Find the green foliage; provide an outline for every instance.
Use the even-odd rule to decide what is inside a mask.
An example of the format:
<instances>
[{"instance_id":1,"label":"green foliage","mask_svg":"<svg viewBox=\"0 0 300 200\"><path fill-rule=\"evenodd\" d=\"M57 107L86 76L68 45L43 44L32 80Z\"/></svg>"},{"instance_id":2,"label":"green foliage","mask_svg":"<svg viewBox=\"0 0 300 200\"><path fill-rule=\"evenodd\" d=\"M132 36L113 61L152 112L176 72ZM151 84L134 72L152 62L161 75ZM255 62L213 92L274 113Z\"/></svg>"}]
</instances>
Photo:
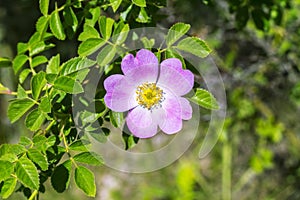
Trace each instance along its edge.
<instances>
[{"instance_id":1,"label":"green foliage","mask_svg":"<svg viewBox=\"0 0 300 200\"><path fill-rule=\"evenodd\" d=\"M23 156L16 162L15 171L17 177L20 182L25 186L31 188L29 189L38 190L39 188L39 176L37 168L35 166L32 161L27 158L28 157Z\"/></svg>"},{"instance_id":2,"label":"green foliage","mask_svg":"<svg viewBox=\"0 0 300 200\"><path fill-rule=\"evenodd\" d=\"M166 43L169 47L170 46L173 44L185 34L189 31L190 27L190 25L188 24L181 23L177 23L173 25L169 30L168 34L166 38Z\"/></svg>"},{"instance_id":3,"label":"green foliage","mask_svg":"<svg viewBox=\"0 0 300 200\"><path fill-rule=\"evenodd\" d=\"M192 101L197 104L205 108L210 109L219 109L219 105L218 105L217 101L213 95L206 90L197 88L196 92L192 98L191 96L191 101Z\"/></svg>"},{"instance_id":4,"label":"green foliage","mask_svg":"<svg viewBox=\"0 0 300 200\"><path fill-rule=\"evenodd\" d=\"M60 194L68 189L73 173L75 183L87 196L96 197L96 187L94 174L86 166L100 167L103 163L102 157L91 151L92 142L88 139L89 135L98 142L105 142L110 132L106 121L110 122L114 127L123 129L122 136L125 150L132 148L138 143L139 139L128 133L127 127L122 127L125 119L124 113L119 113L109 110L103 102L104 97L102 84L99 84L97 93L93 99L86 100L84 95L86 83L90 81L87 77L89 73L96 73L107 75L117 73L120 66L120 60L129 49L127 45L127 40L134 36L129 33L133 28L149 26L155 26L159 17L158 10L166 6L166 0L152 1L140 0L124 1L120 0L100 1L68 1L64 2L44 0L39 0L40 15L35 24L35 31L27 40L17 44L17 55L12 59L0 58L0 67L12 67L18 80L16 93L0 83L0 94L8 94L16 96L10 102L7 112L8 117L13 124L24 116L25 127L33 134L27 137L22 136L18 144L4 144L0 146L0 194L3 199L7 198L16 190L16 186L21 185L16 191L23 192L28 199L33 199L46 190L44 183L49 179L53 188ZM184 68L188 68L182 53L188 53L204 59L212 51L204 41L196 37L184 36L189 30L191 25L182 23L175 23L170 29L165 39L158 49L152 49L156 41L152 38L137 38L147 48L152 50L160 59L176 57L181 60ZM217 102L209 92L204 90L197 90L196 94L192 99L198 104L209 109L218 109ZM74 52L79 54L70 58L65 54L63 48L69 47L69 41L77 41ZM84 109L75 113L72 109L75 104ZM96 102L96 111L92 111L89 101ZM72 94L79 97L79 102L74 101ZM80 128L75 126L78 119Z\"/></svg>"},{"instance_id":5,"label":"green foliage","mask_svg":"<svg viewBox=\"0 0 300 200\"><path fill-rule=\"evenodd\" d=\"M86 168L82 166L78 166L75 170L75 182L78 187L88 196L93 197L95 197L96 193L96 188L94 175L91 171Z\"/></svg>"}]
</instances>

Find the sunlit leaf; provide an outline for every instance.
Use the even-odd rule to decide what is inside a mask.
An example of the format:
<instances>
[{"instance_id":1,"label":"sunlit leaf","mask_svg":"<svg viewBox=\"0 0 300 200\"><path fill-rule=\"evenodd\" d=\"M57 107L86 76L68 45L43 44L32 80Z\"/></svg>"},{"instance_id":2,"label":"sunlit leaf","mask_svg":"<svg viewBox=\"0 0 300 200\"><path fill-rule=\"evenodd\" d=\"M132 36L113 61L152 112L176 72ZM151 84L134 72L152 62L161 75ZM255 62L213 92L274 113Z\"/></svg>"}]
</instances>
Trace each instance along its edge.
<instances>
[{"instance_id":1,"label":"sunlit leaf","mask_svg":"<svg viewBox=\"0 0 300 200\"><path fill-rule=\"evenodd\" d=\"M204 41L196 37L187 37L179 42L177 46L174 47L176 48L183 51L193 54L198 57L203 58L207 56L208 56L211 51L211 50Z\"/></svg>"},{"instance_id":2,"label":"sunlit leaf","mask_svg":"<svg viewBox=\"0 0 300 200\"><path fill-rule=\"evenodd\" d=\"M169 30L166 38L166 42L167 46L170 46L180 39L181 37L189 31L190 27L190 25L188 24L181 23L177 23L173 25Z\"/></svg>"},{"instance_id":3,"label":"sunlit leaf","mask_svg":"<svg viewBox=\"0 0 300 200\"><path fill-rule=\"evenodd\" d=\"M29 158L35 163L44 171L48 169L48 162L46 156L41 153L41 152L36 149L30 148L32 149L29 149L27 153Z\"/></svg>"},{"instance_id":4,"label":"sunlit leaf","mask_svg":"<svg viewBox=\"0 0 300 200\"><path fill-rule=\"evenodd\" d=\"M105 40L104 40L100 38L90 38L82 42L79 46L78 50L78 54L81 56L85 56L89 55L93 53L99 49L106 43Z\"/></svg>"},{"instance_id":5,"label":"sunlit leaf","mask_svg":"<svg viewBox=\"0 0 300 200\"><path fill-rule=\"evenodd\" d=\"M84 91L80 83L77 81L69 77L65 76L60 76L59 78L55 80L53 87L57 89L61 90L67 93L74 94L82 93Z\"/></svg>"},{"instance_id":6,"label":"sunlit leaf","mask_svg":"<svg viewBox=\"0 0 300 200\"><path fill-rule=\"evenodd\" d=\"M15 171L17 177L19 181L27 187L34 190L38 190L39 186L39 175L37 169L33 163L27 158L23 156L16 162Z\"/></svg>"},{"instance_id":7,"label":"sunlit leaf","mask_svg":"<svg viewBox=\"0 0 300 200\"><path fill-rule=\"evenodd\" d=\"M96 193L96 188L94 175L91 171L86 168L82 166L78 166L75 170L75 182L79 189L80 188L87 196L94 197L95 197Z\"/></svg>"},{"instance_id":8,"label":"sunlit leaf","mask_svg":"<svg viewBox=\"0 0 300 200\"><path fill-rule=\"evenodd\" d=\"M49 60L44 56L37 56L33 58L32 61L32 67L35 67L42 64L47 62Z\"/></svg>"},{"instance_id":9,"label":"sunlit leaf","mask_svg":"<svg viewBox=\"0 0 300 200\"><path fill-rule=\"evenodd\" d=\"M45 78L45 72L42 71L32 77L31 81L31 85L32 95L35 100L37 100L39 97L42 90L45 86L47 82Z\"/></svg>"},{"instance_id":10,"label":"sunlit leaf","mask_svg":"<svg viewBox=\"0 0 300 200\"><path fill-rule=\"evenodd\" d=\"M76 72L80 70L88 68L96 64L96 62L87 58L83 57L75 57L77 58L73 58L64 63L63 62L61 73L63 75L68 75L72 73Z\"/></svg>"},{"instance_id":11,"label":"sunlit leaf","mask_svg":"<svg viewBox=\"0 0 300 200\"><path fill-rule=\"evenodd\" d=\"M4 181L2 186L1 189L0 195L1 195L3 199L6 199L11 196L12 192L13 193L17 183L17 178L13 177L11 178L9 178Z\"/></svg>"},{"instance_id":12,"label":"sunlit leaf","mask_svg":"<svg viewBox=\"0 0 300 200\"><path fill-rule=\"evenodd\" d=\"M32 131L36 131L36 130L40 129L41 125L43 124L45 120L45 116L39 111L41 110L35 109L34 110L30 112L27 116L25 120L25 123L26 127Z\"/></svg>"},{"instance_id":13,"label":"sunlit leaf","mask_svg":"<svg viewBox=\"0 0 300 200\"><path fill-rule=\"evenodd\" d=\"M28 56L21 54L22 55L18 55L14 58L13 63L13 69L15 73L17 73L27 61L28 60Z\"/></svg>"},{"instance_id":14,"label":"sunlit leaf","mask_svg":"<svg viewBox=\"0 0 300 200\"><path fill-rule=\"evenodd\" d=\"M144 0L132 0L132 2L136 5L140 7L146 7L146 1Z\"/></svg>"},{"instance_id":15,"label":"sunlit leaf","mask_svg":"<svg viewBox=\"0 0 300 200\"><path fill-rule=\"evenodd\" d=\"M99 22L100 32L103 38L107 40L110 38L112 32L112 28L115 21L111 18L105 17L106 16L102 16L99 18Z\"/></svg>"},{"instance_id":16,"label":"sunlit leaf","mask_svg":"<svg viewBox=\"0 0 300 200\"><path fill-rule=\"evenodd\" d=\"M66 37L62 23L59 15L59 11L57 10L57 6L56 9L51 13L50 22L50 28L53 34L56 38L60 40L64 40Z\"/></svg>"},{"instance_id":17,"label":"sunlit leaf","mask_svg":"<svg viewBox=\"0 0 300 200\"><path fill-rule=\"evenodd\" d=\"M123 0L110 0L111 5L114 13L115 12L116 12L120 5L121 5L122 1Z\"/></svg>"},{"instance_id":18,"label":"sunlit leaf","mask_svg":"<svg viewBox=\"0 0 300 200\"><path fill-rule=\"evenodd\" d=\"M10 176L13 172L14 171L14 167L12 163L8 161L6 161L0 160L0 182L4 180L5 180L10 177Z\"/></svg>"},{"instance_id":19,"label":"sunlit leaf","mask_svg":"<svg viewBox=\"0 0 300 200\"><path fill-rule=\"evenodd\" d=\"M60 54L56 54L58 55L54 56L50 59L46 68L46 72L47 74L54 73L52 74L57 74L59 73L60 59Z\"/></svg>"},{"instance_id":20,"label":"sunlit leaf","mask_svg":"<svg viewBox=\"0 0 300 200\"><path fill-rule=\"evenodd\" d=\"M116 47L114 46L108 45L104 47L100 52L97 57L97 62L100 66L104 66L110 63L113 59L116 53Z\"/></svg>"},{"instance_id":21,"label":"sunlit leaf","mask_svg":"<svg viewBox=\"0 0 300 200\"><path fill-rule=\"evenodd\" d=\"M190 98L190 100L199 105L205 108L213 110L219 109L219 105L218 105L217 101L213 95L209 92L206 90L197 88L196 92L193 97Z\"/></svg>"},{"instance_id":22,"label":"sunlit leaf","mask_svg":"<svg viewBox=\"0 0 300 200\"><path fill-rule=\"evenodd\" d=\"M39 5L41 12L43 15L47 15L48 14L49 2L51 0L39 0Z\"/></svg>"},{"instance_id":23,"label":"sunlit leaf","mask_svg":"<svg viewBox=\"0 0 300 200\"><path fill-rule=\"evenodd\" d=\"M97 154L93 152L85 152L78 154L73 157L74 160L78 162L86 164L95 166L99 166L103 164L104 161L103 161L102 157Z\"/></svg>"},{"instance_id":24,"label":"sunlit leaf","mask_svg":"<svg viewBox=\"0 0 300 200\"><path fill-rule=\"evenodd\" d=\"M33 100L29 99L25 98L27 99L17 99L11 102L8 107L8 116L11 122L12 123L13 123L23 116L31 107L35 104Z\"/></svg>"}]
</instances>

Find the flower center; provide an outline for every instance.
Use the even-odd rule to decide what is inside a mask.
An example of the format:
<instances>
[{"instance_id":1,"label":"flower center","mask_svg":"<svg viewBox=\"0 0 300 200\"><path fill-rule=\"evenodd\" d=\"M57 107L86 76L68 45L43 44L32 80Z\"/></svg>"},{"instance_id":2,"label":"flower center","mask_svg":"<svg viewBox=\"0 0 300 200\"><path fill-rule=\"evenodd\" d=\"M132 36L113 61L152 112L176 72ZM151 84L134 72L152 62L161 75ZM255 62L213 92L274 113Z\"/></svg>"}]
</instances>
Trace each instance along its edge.
<instances>
[{"instance_id":1,"label":"flower center","mask_svg":"<svg viewBox=\"0 0 300 200\"><path fill-rule=\"evenodd\" d=\"M147 109L150 110L160 104L163 100L163 90L158 87L157 87L155 83L149 83L147 82L137 87L136 93L137 95L136 100L138 103L138 104Z\"/></svg>"}]
</instances>

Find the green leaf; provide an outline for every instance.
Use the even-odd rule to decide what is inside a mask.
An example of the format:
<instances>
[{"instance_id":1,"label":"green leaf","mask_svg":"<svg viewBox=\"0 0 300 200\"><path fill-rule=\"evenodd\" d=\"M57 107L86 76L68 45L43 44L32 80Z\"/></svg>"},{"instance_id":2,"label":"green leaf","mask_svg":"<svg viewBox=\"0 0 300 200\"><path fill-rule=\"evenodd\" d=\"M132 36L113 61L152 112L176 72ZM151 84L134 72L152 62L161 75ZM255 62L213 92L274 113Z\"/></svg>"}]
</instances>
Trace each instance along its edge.
<instances>
[{"instance_id":1,"label":"green leaf","mask_svg":"<svg viewBox=\"0 0 300 200\"><path fill-rule=\"evenodd\" d=\"M73 7L66 7L64 10L63 14L64 16L65 22L67 25L71 27L74 32L76 31L78 25L78 21L76 16L72 8Z\"/></svg>"},{"instance_id":2,"label":"green leaf","mask_svg":"<svg viewBox=\"0 0 300 200\"><path fill-rule=\"evenodd\" d=\"M46 150L47 146L47 138L43 135L37 135L33 137L33 141L34 145L35 148L40 150L44 152Z\"/></svg>"},{"instance_id":3,"label":"green leaf","mask_svg":"<svg viewBox=\"0 0 300 200\"><path fill-rule=\"evenodd\" d=\"M11 67L12 65L12 61L8 58L4 57L0 57L0 68Z\"/></svg>"},{"instance_id":4,"label":"green leaf","mask_svg":"<svg viewBox=\"0 0 300 200\"><path fill-rule=\"evenodd\" d=\"M33 58L32 61L32 67L35 67L42 64L47 62L49 60L44 56L37 56Z\"/></svg>"},{"instance_id":5,"label":"green leaf","mask_svg":"<svg viewBox=\"0 0 300 200\"><path fill-rule=\"evenodd\" d=\"M48 15L49 3L50 0L39 0L39 6L42 14L46 16Z\"/></svg>"},{"instance_id":6,"label":"green leaf","mask_svg":"<svg viewBox=\"0 0 300 200\"><path fill-rule=\"evenodd\" d=\"M140 138L134 137L136 136L130 135L128 134L123 131L122 136L123 140L125 144L125 150L127 150L132 148L138 143L139 139Z\"/></svg>"},{"instance_id":7,"label":"green leaf","mask_svg":"<svg viewBox=\"0 0 300 200\"><path fill-rule=\"evenodd\" d=\"M120 5L121 5L122 1L123 0L110 0L111 6L113 10L113 12L116 12Z\"/></svg>"},{"instance_id":8,"label":"green leaf","mask_svg":"<svg viewBox=\"0 0 300 200\"><path fill-rule=\"evenodd\" d=\"M7 161L1 160L0 161L0 182L4 180L5 180L10 177L10 176L13 172L14 171L14 167L12 163Z\"/></svg>"},{"instance_id":9,"label":"green leaf","mask_svg":"<svg viewBox=\"0 0 300 200\"><path fill-rule=\"evenodd\" d=\"M101 9L100 6L95 6L97 7L92 7L89 9L89 13L92 17L91 18L87 18L86 16L85 20L85 25L90 25L88 26L94 27L99 18L101 13Z\"/></svg>"},{"instance_id":10,"label":"green leaf","mask_svg":"<svg viewBox=\"0 0 300 200\"><path fill-rule=\"evenodd\" d=\"M28 44L26 43L19 42L17 45L17 49L18 55L25 53L28 49Z\"/></svg>"},{"instance_id":11,"label":"green leaf","mask_svg":"<svg viewBox=\"0 0 300 200\"><path fill-rule=\"evenodd\" d=\"M11 123L13 123L15 122L20 118L35 104L33 100L27 99L16 99L11 102L8 107L8 118L10 119Z\"/></svg>"},{"instance_id":12,"label":"green leaf","mask_svg":"<svg viewBox=\"0 0 300 200\"><path fill-rule=\"evenodd\" d=\"M90 165L97 166L99 166L103 164L103 160L101 156L93 152L85 152L78 154L73 157L73 158L75 161Z\"/></svg>"},{"instance_id":13,"label":"green leaf","mask_svg":"<svg viewBox=\"0 0 300 200\"><path fill-rule=\"evenodd\" d=\"M44 41L40 41L40 42L35 43L30 46L29 51L29 55L32 56L33 56L42 52L51 48L55 46L56 45L49 43L51 44L45 44L45 42Z\"/></svg>"},{"instance_id":14,"label":"green leaf","mask_svg":"<svg viewBox=\"0 0 300 200\"><path fill-rule=\"evenodd\" d=\"M111 18L108 18L104 16L102 16L99 18L99 22L100 32L102 36L105 40L108 40L110 37L112 32L112 28L115 21Z\"/></svg>"},{"instance_id":15,"label":"green leaf","mask_svg":"<svg viewBox=\"0 0 300 200\"><path fill-rule=\"evenodd\" d=\"M39 110L42 112L46 113L50 113L51 111L51 103L48 97L47 96L43 96L41 99L41 101L39 105Z\"/></svg>"},{"instance_id":16,"label":"green leaf","mask_svg":"<svg viewBox=\"0 0 300 200\"><path fill-rule=\"evenodd\" d=\"M97 62L100 66L104 66L110 63L113 59L116 53L116 47L114 46L108 45L104 47L100 52L97 57Z\"/></svg>"},{"instance_id":17,"label":"green leaf","mask_svg":"<svg viewBox=\"0 0 300 200\"><path fill-rule=\"evenodd\" d=\"M34 109L34 110L30 112L27 116L25 120L25 123L26 127L32 131L35 131L39 129L44 122L45 121L45 117L38 109Z\"/></svg>"},{"instance_id":18,"label":"green leaf","mask_svg":"<svg viewBox=\"0 0 300 200\"><path fill-rule=\"evenodd\" d=\"M19 82L22 84L26 79L31 72L31 70L29 69L25 69L20 73L19 78Z\"/></svg>"},{"instance_id":19,"label":"green leaf","mask_svg":"<svg viewBox=\"0 0 300 200\"><path fill-rule=\"evenodd\" d=\"M48 74L52 73L53 74L57 74L59 73L60 59L60 54L56 54L58 55L51 57L51 59L50 59L46 68L46 73Z\"/></svg>"},{"instance_id":20,"label":"green leaf","mask_svg":"<svg viewBox=\"0 0 300 200\"><path fill-rule=\"evenodd\" d=\"M69 146L70 151L71 150L78 151L88 151L89 148L91 143L89 141L85 140L78 140L74 142Z\"/></svg>"},{"instance_id":21,"label":"green leaf","mask_svg":"<svg viewBox=\"0 0 300 200\"><path fill-rule=\"evenodd\" d=\"M41 152L36 149L32 149L32 148L28 150L27 154L30 159L35 163L44 171L48 169L48 162L46 156L41 153Z\"/></svg>"},{"instance_id":22,"label":"green leaf","mask_svg":"<svg viewBox=\"0 0 300 200\"><path fill-rule=\"evenodd\" d=\"M17 156L21 154L22 154L27 151L25 147L21 145L17 144L2 144L0 147L0 156L2 157L4 155L9 154L13 154Z\"/></svg>"},{"instance_id":23,"label":"green leaf","mask_svg":"<svg viewBox=\"0 0 300 200\"><path fill-rule=\"evenodd\" d=\"M57 9L57 5L55 9L51 14L50 21L50 28L53 34L57 39L61 40L65 40L66 36L64 30L59 14L58 10Z\"/></svg>"},{"instance_id":24,"label":"green leaf","mask_svg":"<svg viewBox=\"0 0 300 200\"><path fill-rule=\"evenodd\" d=\"M174 49L172 48L168 48L166 52L166 57L169 58L177 58L181 61L183 69L186 69L186 66L184 58Z\"/></svg>"},{"instance_id":25,"label":"green leaf","mask_svg":"<svg viewBox=\"0 0 300 200\"><path fill-rule=\"evenodd\" d=\"M70 160L68 160L61 164L56 167L55 168L52 175L51 176L51 182L52 186L58 193L62 193L63 192L68 188L70 180L71 174L71 170L72 164Z\"/></svg>"},{"instance_id":26,"label":"green leaf","mask_svg":"<svg viewBox=\"0 0 300 200\"><path fill-rule=\"evenodd\" d=\"M189 37L180 41L177 46L174 47L180 50L193 54L198 57L203 58L207 56L208 56L211 51L211 50L204 41L196 37Z\"/></svg>"},{"instance_id":27,"label":"green leaf","mask_svg":"<svg viewBox=\"0 0 300 200\"><path fill-rule=\"evenodd\" d=\"M189 31L190 27L190 25L188 24L181 23L177 23L173 25L169 30L166 38L166 42L167 46L171 46L173 44L178 40L185 34Z\"/></svg>"},{"instance_id":28,"label":"green leaf","mask_svg":"<svg viewBox=\"0 0 300 200\"><path fill-rule=\"evenodd\" d=\"M121 22L120 21L114 31L112 39L113 43L117 43L115 44L120 45L124 43L128 35L130 28L128 24L123 25L125 24Z\"/></svg>"},{"instance_id":29,"label":"green leaf","mask_svg":"<svg viewBox=\"0 0 300 200\"><path fill-rule=\"evenodd\" d=\"M78 166L75 170L75 182L79 189L80 188L87 196L94 197L95 197L96 193L96 188L94 175L91 171L86 168L82 166Z\"/></svg>"},{"instance_id":30,"label":"green leaf","mask_svg":"<svg viewBox=\"0 0 300 200\"><path fill-rule=\"evenodd\" d=\"M37 32L41 33L40 34L40 38L44 38L43 37L46 32L48 28L49 17L43 16L41 16L38 20L36 24L36 28Z\"/></svg>"},{"instance_id":31,"label":"green leaf","mask_svg":"<svg viewBox=\"0 0 300 200\"><path fill-rule=\"evenodd\" d=\"M47 82L45 78L45 72L42 71L32 77L31 81L31 85L32 95L35 100L37 100L39 97L42 90L45 86Z\"/></svg>"},{"instance_id":32,"label":"green leaf","mask_svg":"<svg viewBox=\"0 0 300 200\"><path fill-rule=\"evenodd\" d=\"M149 40L147 37L143 37L142 39L141 37L141 40L144 46L144 48L150 49L154 46L155 42L155 40L153 38Z\"/></svg>"},{"instance_id":33,"label":"green leaf","mask_svg":"<svg viewBox=\"0 0 300 200\"><path fill-rule=\"evenodd\" d=\"M110 111L110 120L113 125L114 126L118 128L119 127L121 127L124 121L124 118L123 113L119 112Z\"/></svg>"},{"instance_id":34,"label":"green leaf","mask_svg":"<svg viewBox=\"0 0 300 200\"><path fill-rule=\"evenodd\" d=\"M27 94L23 87L19 84L17 90L17 98L21 99L26 98L29 96Z\"/></svg>"},{"instance_id":35,"label":"green leaf","mask_svg":"<svg viewBox=\"0 0 300 200\"><path fill-rule=\"evenodd\" d=\"M98 142L103 143L105 143L107 141L107 137L103 134L101 133L97 133L87 132L90 136Z\"/></svg>"},{"instance_id":36,"label":"green leaf","mask_svg":"<svg viewBox=\"0 0 300 200\"><path fill-rule=\"evenodd\" d=\"M91 69L85 69L69 74L68 77L72 78L78 81L80 82L78 83L82 83L84 81L90 70Z\"/></svg>"},{"instance_id":37,"label":"green leaf","mask_svg":"<svg viewBox=\"0 0 300 200\"><path fill-rule=\"evenodd\" d=\"M80 41L84 41L90 38L100 38L100 36L97 30L93 27L89 25L86 25L85 23L83 32L79 35L78 40Z\"/></svg>"},{"instance_id":38,"label":"green leaf","mask_svg":"<svg viewBox=\"0 0 300 200\"><path fill-rule=\"evenodd\" d=\"M25 186L29 188L34 190L38 190L39 188L39 175L37 169L33 163L27 158L23 156L16 162L15 171L17 177L20 182Z\"/></svg>"},{"instance_id":39,"label":"green leaf","mask_svg":"<svg viewBox=\"0 0 300 200\"><path fill-rule=\"evenodd\" d=\"M151 17L149 17L145 9L146 8L141 7L140 10L138 17L136 19L137 22L142 23L150 23L151 21Z\"/></svg>"},{"instance_id":40,"label":"green leaf","mask_svg":"<svg viewBox=\"0 0 300 200\"><path fill-rule=\"evenodd\" d=\"M1 195L3 199L6 199L13 193L17 183L17 178L13 177L11 178L10 178L4 181L2 186L1 189L0 195Z\"/></svg>"},{"instance_id":41,"label":"green leaf","mask_svg":"<svg viewBox=\"0 0 300 200\"><path fill-rule=\"evenodd\" d=\"M54 84L54 88L60 90L61 90L67 93L74 94L82 93L84 91L80 83L73 79L66 76L60 76L59 78L55 80Z\"/></svg>"},{"instance_id":42,"label":"green leaf","mask_svg":"<svg viewBox=\"0 0 300 200\"><path fill-rule=\"evenodd\" d=\"M105 40L104 40L100 38L90 38L82 42L79 46L78 50L78 54L81 56L85 56L89 55L93 53L103 46L106 43Z\"/></svg>"},{"instance_id":43,"label":"green leaf","mask_svg":"<svg viewBox=\"0 0 300 200\"><path fill-rule=\"evenodd\" d=\"M47 150L48 148L54 146L56 142L56 136L53 135L47 138L46 146L45 144Z\"/></svg>"},{"instance_id":44,"label":"green leaf","mask_svg":"<svg viewBox=\"0 0 300 200\"><path fill-rule=\"evenodd\" d=\"M133 4L131 4L126 10L120 13L120 16L121 20L126 21L127 20L127 16L130 16L127 14L129 14L133 7Z\"/></svg>"},{"instance_id":45,"label":"green leaf","mask_svg":"<svg viewBox=\"0 0 300 200\"><path fill-rule=\"evenodd\" d=\"M132 0L132 2L136 5L140 7L146 7L146 1L144 0Z\"/></svg>"},{"instance_id":46,"label":"green leaf","mask_svg":"<svg viewBox=\"0 0 300 200\"><path fill-rule=\"evenodd\" d=\"M7 161L11 162L12 163L16 162L18 159L17 155L16 155L12 153L6 153L8 154L3 154L5 155L0 156L0 160Z\"/></svg>"},{"instance_id":47,"label":"green leaf","mask_svg":"<svg viewBox=\"0 0 300 200\"><path fill-rule=\"evenodd\" d=\"M73 58L64 63L63 62L61 73L63 75L68 75L72 73L76 72L80 70L88 68L96 64L96 62L87 58L83 57L75 57L77 58Z\"/></svg>"},{"instance_id":48,"label":"green leaf","mask_svg":"<svg viewBox=\"0 0 300 200\"><path fill-rule=\"evenodd\" d=\"M14 58L13 63L13 69L15 73L16 74L22 67L27 61L28 60L28 56L21 54L22 55L18 55Z\"/></svg>"},{"instance_id":49,"label":"green leaf","mask_svg":"<svg viewBox=\"0 0 300 200\"><path fill-rule=\"evenodd\" d=\"M197 88L196 92L193 97L190 98L190 100L199 105L203 107L208 109L215 110L219 109L219 105L218 105L217 101L213 95L209 92L206 90Z\"/></svg>"},{"instance_id":50,"label":"green leaf","mask_svg":"<svg viewBox=\"0 0 300 200\"><path fill-rule=\"evenodd\" d=\"M25 136L21 136L20 139L19 144L25 146L31 145L32 143L31 139Z\"/></svg>"}]
</instances>

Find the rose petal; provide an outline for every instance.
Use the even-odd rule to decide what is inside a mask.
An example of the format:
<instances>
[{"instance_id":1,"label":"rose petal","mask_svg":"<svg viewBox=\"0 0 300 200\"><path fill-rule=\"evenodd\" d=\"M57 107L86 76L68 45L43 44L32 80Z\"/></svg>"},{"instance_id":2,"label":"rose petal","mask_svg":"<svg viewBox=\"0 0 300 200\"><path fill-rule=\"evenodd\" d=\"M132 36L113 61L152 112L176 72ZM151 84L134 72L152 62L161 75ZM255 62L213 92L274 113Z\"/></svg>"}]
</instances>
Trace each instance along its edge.
<instances>
[{"instance_id":1,"label":"rose petal","mask_svg":"<svg viewBox=\"0 0 300 200\"><path fill-rule=\"evenodd\" d=\"M167 88L177 95L180 96L187 94L193 87L194 81L194 76L191 71L182 69L182 64L180 60L176 58L171 58L164 60L161 64L159 79L158 81L158 85L162 85L162 86Z\"/></svg>"},{"instance_id":2,"label":"rose petal","mask_svg":"<svg viewBox=\"0 0 300 200\"><path fill-rule=\"evenodd\" d=\"M131 132L131 133L137 137L142 138L148 138L154 136L157 132L157 123L152 119L152 115L151 112L146 109L143 108L138 106L128 113L126 120L128 128Z\"/></svg>"},{"instance_id":3,"label":"rose petal","mask_svg":"<svg viewBox=\"0 0 300 200\"><path fill-rule=\"evenodd\" d=\"M133 85L136 87L142 84L147 82L150 83L155 83L157 79L158 73L158 66L154 67L155 66L145 66L141 67L138 67L132 70L125 75L127 80Z\"/></svg>"},{"instance_id":4,"label":"rose petal","mask_svg":"<svg viewBox=\"0 0 300 200\"><path fill-rule=\"evenodd\" d=\"M107 92L112 92L114 90L115 86L118 82L124 78L124 76L123 75L115 74L116 75L112 75L108 77L104 80L104 87Z\"/></svg>"},{"instance_id":5,"label":"rose petal","mask_svg":"<svg viewBox=\"0 0 300 200\"><path fill-rule=\"evenodd\" d=\"M180 100L174 96L170 95L168 95L168 96L162 104L162 108L164 111L165 112L164 117L162 117L159 123L159 127L160 127L162 131L168 134L173 134L180 131L182 128L182 121L181 114L182 116Z\"/></svg>"},{"instance_id":6,"label":"rose petal","mask_svg":"<svg viewBox=\"0 0 300 200\"><path fill-rule=\"evenodd\" d=\"M114 111L119 112L124 112L129 110L137 106L138 105L135 99L135 90L136 90L131 83L127 81L125 77L118 80L120 78L114 77L104 82L104 86L107 88L107 92L105 96L104 95L104 100L107 107ZM110 78L109 76L107 79Z\"/></svg>"},{"instance_id":7,"label":"rose petal","mask_svg":"<svg viewBox=\"0 0 300 200\"><path fill-rule=\"evenodd\" d=\"M158 60L154 54L150 51L145 49L142 49L137 52L136 57L135 57L131 54L126 55L122 60L121 65L122 72L126 75L132 70L141 67L145 67L145 66L158 68ZM157 77L157 72L156 75Z\"/></svg>"},{"instance_id":8,"label":"rose petal","mask_svg":"<svg viewBox=\"0 0 300 200\"><path fill-rule=\"evenodd\" d=\"M126 55L122 60L121 65L122 72L126 75L130 70L131 70L137 67L136 64L136 62L134 56L131 54Z\"/></svg>"},{"instance_id":9,"label":"rose petal","mask_svg":"<svg viewBox=\"0 0 300 200\"><path fill-rule=\"evenodd\" d=\"M137 63L135 63L139 66L158 66L158 60L154 53L151 52L151 51L144 49L142 49L137 52L136 57Z\"/></svg>"},{"instance_id":10,"label":"rose petal","mask_svg":"<svg viewBox=\"0 0 300 200\"><path fill-rule=\"evenodd\" d=\"M121 66L122 70L126 77L128 81L135 85L135 87L139 86L141 84L148 82L156 82L157 80L159 67L158 63L158 59L156 57L151 51L143 49L142 49L137 52L135 59L132 54L129 54L124 57L122 61Z\"/></svg>"},{"instance_id":11,"label":"rose petal","mask_svg":"<svg viewBox=\"0 0 300 200\"><path fill-rule=\"evenodd\" d=\"M189 101L185 98L181 97L179 97L179 100L181 105L182 119L187 120L191 119L192 117L192 108Z\"/></svg>"}]
</instances>

